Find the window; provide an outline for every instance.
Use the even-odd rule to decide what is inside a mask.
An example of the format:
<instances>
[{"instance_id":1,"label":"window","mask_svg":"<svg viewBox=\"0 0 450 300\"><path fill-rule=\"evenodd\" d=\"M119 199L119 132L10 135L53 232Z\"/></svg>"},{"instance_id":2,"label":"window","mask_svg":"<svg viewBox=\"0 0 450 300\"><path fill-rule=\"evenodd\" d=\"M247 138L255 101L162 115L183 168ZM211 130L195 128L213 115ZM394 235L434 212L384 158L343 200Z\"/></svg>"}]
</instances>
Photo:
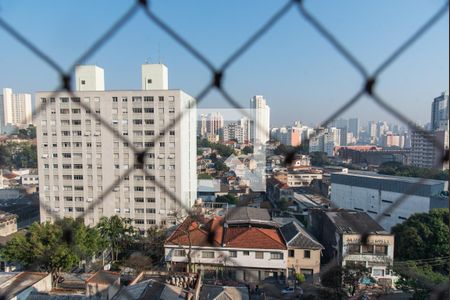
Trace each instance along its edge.
<instances>
[{"instance_id":1,"label":"window","mask_svg":"<svg viewBox=\"0 0 450 300\"><path fill-rule=\"evenodd\" d=\"M214 258L214 256L215 258L214 251L202 251L202 258Z\"/></svg>"},{"instance_id":2,"label":"window","mask_svg":"<svg viewBox=\"0 0 450 300\"><path fill-rule=\"evenodd\" d=\"M164 102L164 97L163 96L159 96L159 98L158 96L159 102Z\"/></svg>"},{"instance_id":3,"label":"window","mask_svg":"<svg viewBox=\"0 0 450 300\"><path fill-rule=\"evenodd\" d=\"M85 85L85 80L81 80L81 84L84 85Z\"/></svg>"},{"instance_id":4,"label":"window","mask_svg":"<svg viewBox=\"0 0 450 300\"><path fill-rule=\"evenodd\" d=\"M145 96L144 98L144 102L153 102L154 100L155 99L151 96Z\"/></svg>"},{"instance_id":5,"label":"window","mask_svg":"<svg viewBox=\"0 0 450 300\"><path fill-rule=\"evenodd\" d=\"M376 245L375 248L375 254L381 255L385 255L387 254L388 246L382 245Z\"/></svg>"},{"instance_id":6,"label":"window","mask_svg":"<svg viewBox=\"0 0 450 300\"><path fill-rule=\"evenodd\" d=\"M174 252L174 256L182 257L186 256L186 251L183 249L175 249Z\"/></svg>"},{"instance_id":7,"label":"window","mask_svg":"<svg viewBox=\"0 0 450 300\"><path fill-rule=\"evenodd\" d=\"M144 112L147 113L154 113L154 108L144 108Z\"/></svg>"},{"instance_id":8,"label":"window","mask_svg":"<svg viewBox=\"0 0 450 300\"><path fill-rule=\"evenodd\" d=\"M259 252L255 252L255 258L258 259L263 259L264 257L264 252L263 252L257 251Z\"/></svg>"},{"instance_id":9,"label":"window","mask_svg":"<svg viewBox=\"0 0 450 300\"><path fill-rule=\"evenodd\" d=\"M243 251L243 255L245 256L249 256L249 251Z\"/></svg>"},{"instance_id":10,"label":"window","mask_svg":"<svg viewBox=\"0 0 450 300\"><path fill-rule=\"evenodd\" d=\"M350 244L346 247L348 247L348 253L351 254L360 253L360 245L358 244Z\"/></svg>"},{"instance_id":11,"label":"window","mask_svg":"<svg viewBox=\"0 0 450 300\"><path fill-rule=\"evenodd\" d=\"M147 208L146 211L146 213L155 214L156 212L157 211L153 208Z\"/></svg>"},{"instance_id":12,"label":"window","mask_svg":"<svg viewBox=\"0 0 450 300\"><path fill-rule=\"evenodd\" d=\"M310 258L311 257L311 253L310 250L304 250L304 258Z\"/></svg>"},{"instance_id":13,"label":"window","mask_svg":"<svg viewBox=\"0 0 450 300\"><path fill-rule=\"evenodd\" d=\"M138 197L134 199L136 203L137 202L144 202L144 198L140 197Z\"/></svg>"},{"instance_id":14,"label":"window","mask_svg":"<svg viewBox=\"0 0 450 300\"><path fill-rule=\"evenodd\" d=\"M295 250L288 250L288 257L294 257L295 255Z\"/></svg>"},{"instance_id":15,"label":"window","mask_svg":"<svg viewBox=\"0 0 450 300\"><path fill-rule=\"evenodd\" d=\"M147 83L151 84L152 83L152 79L149 79L148 78Z\"/></svg>"},{"instance_id":16,"label":"window","mask_svg":"<svg viewBox=\"0 0 450 300\"><path fill-rule=\"evenodd\" d=\"M277 252L271 252L271 259L278 260L282 260L283 258L283 253Z\"/></svg>"},{"instance_id":17,"label":"window","mask_svg":"<svg viewBox=\"0 0 450 300\"><path fill-rule=\"evenodd\" d=\"M363 254L366 253L373 253L374 251L374 245L362 245L361 250L362 248L362 252Z\"/></svg>"},{"instance_id":18,"label":"window","mask_svg":"<svg viewBox=\"0 0 450 300\"><path fill-rule=\"evenodd\" d=\"M237 251L229 251L229 257L232 257L236 258L237 256Z\"/></svg>"}]
</instances>

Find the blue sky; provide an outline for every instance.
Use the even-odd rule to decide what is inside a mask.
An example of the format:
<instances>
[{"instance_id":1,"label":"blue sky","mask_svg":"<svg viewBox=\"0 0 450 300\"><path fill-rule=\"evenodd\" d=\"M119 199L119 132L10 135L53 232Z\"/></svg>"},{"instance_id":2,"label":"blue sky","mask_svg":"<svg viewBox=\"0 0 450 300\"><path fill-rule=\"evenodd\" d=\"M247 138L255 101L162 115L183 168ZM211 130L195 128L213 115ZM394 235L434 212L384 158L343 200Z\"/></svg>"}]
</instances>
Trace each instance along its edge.
<instances>
[{"instance_id":1,"label":"blue sky","mask_svg":"<svg viewBox=\"0 0 450 300\"><path fill-rule=\"evenodd\" d=\"M327 117L355 93L362 83L361 77L299 14L297 9L293 9L246 53L235 62L225 74L224 86L242 106L247 107L251 96L259 93L266 97L271 107L273 125L282 125L298 119L313 125ZM442 0L423 0L333 1L311 0L304 4L371 72L443 4ZM66 68L131 5L132 1L119 0L101 1L0 0L0 16ZM139 12L119 33L85 63L100 65L105 69L106 89L140 89L140 65L146 61L156 62L160 60L169 67L169 87L182 89L194 96L200 92L210 78L209 70ZM262 0L247 1L161 0L151 2L154 12L184 37L217 66L286 2ZM376 87L378 92L390 103L414 120L423 123L430 120L430 107L432 99L448 88L449 76L449 20L446 14L429 32L383 73ZM33 93L40 90L51 90L56 87L58 78L55 72L2 30L0 30L0 87L11 87L16 91ZM342 117L354 116L366 120L395 120L379 108L365 97ZM216 91L204 99L200 106L226 108L230 107Z\"/></svg>"}]
</instances>

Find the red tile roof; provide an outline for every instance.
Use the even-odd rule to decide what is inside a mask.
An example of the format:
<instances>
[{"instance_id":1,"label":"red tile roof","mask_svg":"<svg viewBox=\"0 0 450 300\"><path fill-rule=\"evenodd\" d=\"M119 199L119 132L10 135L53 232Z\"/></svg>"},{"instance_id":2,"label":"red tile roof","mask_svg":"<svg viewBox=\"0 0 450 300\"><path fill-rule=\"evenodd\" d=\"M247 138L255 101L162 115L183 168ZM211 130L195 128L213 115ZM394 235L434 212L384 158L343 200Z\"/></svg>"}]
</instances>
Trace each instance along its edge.
<instances>
[{"instance_id":1,"label":"red tile roof","mask_svg":"<svg viewBox=\"0 0 450 300\"><path fill-rule=\"evenodd\" d=\"M165 245L179 245L188 246L190 239L193 246L200 246L221 247L232 248L269 249L286 249L285 244L278 230L274 228L261 228L253 226L223 228L223 218L217 216L209 220L195 221L191 219L186 219L174 232L166 241ZM189 225L189 237L186 229Z\"/></svg>"},{"instance_id":2,"label":"red tile roof","mask_svg":"<svg viewBox=\"0 0 450 300\"><path fill-rule=\"evenodd\" d=\"M229 227L224 238L224 242L226 243L226 247L235 248L241 248L264 249L286 249L284 242L277 229L262 228L254 227Z\"/></svg>"}]
</instances>

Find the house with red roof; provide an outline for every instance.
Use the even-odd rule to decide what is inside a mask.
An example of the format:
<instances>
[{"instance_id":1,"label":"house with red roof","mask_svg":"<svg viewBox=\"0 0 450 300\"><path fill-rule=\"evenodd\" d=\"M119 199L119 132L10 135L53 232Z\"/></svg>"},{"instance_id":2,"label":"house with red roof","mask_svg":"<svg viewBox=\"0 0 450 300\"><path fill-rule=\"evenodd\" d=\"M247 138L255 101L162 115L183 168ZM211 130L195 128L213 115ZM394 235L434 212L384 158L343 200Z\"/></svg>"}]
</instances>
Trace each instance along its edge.
<instances>
[{"instance_id":1,"label":"house with red roof","mask_svg":"<svg viewBox=\"0 0 450 300\"><path fill-rule=\"evenodd\" d=\"M215 216L208 218L203 216L189 217L168 237L165 243L165 260L169 271L181 271L200 272L204 278L221 279L226 279L249 282L259 282L268 277L278 277L285 278L288 268L288 248L279 227L279 223L274 222L266 209L247 207L237 207L229 210L225 216Z\"/></svg>"}]
</instances>

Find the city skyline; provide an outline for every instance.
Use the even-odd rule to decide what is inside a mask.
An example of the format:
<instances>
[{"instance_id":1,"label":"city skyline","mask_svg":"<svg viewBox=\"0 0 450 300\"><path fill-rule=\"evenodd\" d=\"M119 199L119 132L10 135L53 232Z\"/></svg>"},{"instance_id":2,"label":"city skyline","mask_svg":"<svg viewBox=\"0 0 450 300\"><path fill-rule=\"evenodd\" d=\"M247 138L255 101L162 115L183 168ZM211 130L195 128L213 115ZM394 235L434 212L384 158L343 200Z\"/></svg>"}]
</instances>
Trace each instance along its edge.
<instances>
[{"instance_id":1,"label":"city skyline","mask_svg":"<svg viewBox=\"0 0 450 300\"><path fill-rule=\"evenodd\" d=\"M285 120L301 120L310 125L317 125L348 100L362 84L356 73L330 45L292 10L226 72L224 86L242 107L247 107L248 99L259 94L267 98L272 108L272 122L274 126L284 125ZM348 6L332 3L312 2L306 3L312 13L328 27L344 45L371 70L375 68L419 27L441 4L423 1L411 6L405 1L390 3L390 10L383 9L385 2L361 3L351 1ZM194 96L210 81L210 73L182 48L149 22L142 14L138 14L109 42L85 63L98 65L107 71L107 90L140 89L136 67L147 60L151 62L163 61L171 70L172 88L181 87ZM62 65L67 66L121 15L131 2L108 3L108 17L99 17L95 12L103 8L104 2L89 4L91 14L82 3L57 5L43 0L39 5L29 3L30 9L24 10L12 3L3 3L1 16ZM448 36L448 15L445 15L427 35L410 49L383 74L377 84L377 89L382 96L411 119L422 124L428 122L431 111L429 103L443 91L448 89L448 43L441 37ZM218 6L203 1L197 10L182 9L189 3L175 2L156 2L151 4L157 14L210 59L218 65L270 17L280 4L249 2L239 4L240 10L235 10L237 3L233 2ZM0 86L32 94L37 91L54 89L58 81L57 75L4 32L0 30L0 38L10 44L0 61L1 69L14 70L0 75ZM358 117L364 122L372 119L392 121L396 119L380 109L366 97L340 117ZM200 108L210 107L225 108L231 106L214 90L201 103ZM63 20L68 12L75 16L82 14L86 21L73 28ZM210 37L216 33L222 37L212 45ZM138 29L143 31L142 35L130 34ZM204 31L205 23L211 24L211 29ZM38 14L40 22L33 22ZM362 24L361 28L355 28L354 24ZM239 28L240 35L232 35ZM248 14L253 14L256 18L248 18ZM353 8L351 16L347 7ZM228 21L233 16L233 25ZM51 4L52 10L45 10ZM272 76L266 76L269 69Z\"/></svg>"}]
</instances>

